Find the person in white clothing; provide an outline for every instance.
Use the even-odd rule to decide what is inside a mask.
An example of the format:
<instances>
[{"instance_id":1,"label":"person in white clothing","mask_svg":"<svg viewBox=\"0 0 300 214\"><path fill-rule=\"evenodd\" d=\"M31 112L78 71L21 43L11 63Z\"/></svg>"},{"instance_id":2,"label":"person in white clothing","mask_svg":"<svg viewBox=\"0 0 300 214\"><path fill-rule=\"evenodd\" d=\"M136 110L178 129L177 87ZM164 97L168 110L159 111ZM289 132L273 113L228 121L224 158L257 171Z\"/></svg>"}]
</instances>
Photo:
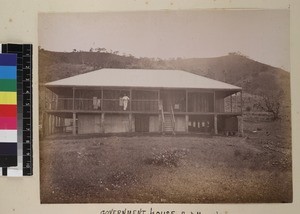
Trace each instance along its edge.
<instances>
[{"instance_id":1,"label":"person in white clothing","mask_svg":"<svg viewBox=\"0 0 300 214\"><path fill-rule=\"evenodd\" d=\"M125 93L123 97L122 96L123 104L123 109L124 111L127 110L128 103L130 99Z\"/></svg>"}]
</instances>

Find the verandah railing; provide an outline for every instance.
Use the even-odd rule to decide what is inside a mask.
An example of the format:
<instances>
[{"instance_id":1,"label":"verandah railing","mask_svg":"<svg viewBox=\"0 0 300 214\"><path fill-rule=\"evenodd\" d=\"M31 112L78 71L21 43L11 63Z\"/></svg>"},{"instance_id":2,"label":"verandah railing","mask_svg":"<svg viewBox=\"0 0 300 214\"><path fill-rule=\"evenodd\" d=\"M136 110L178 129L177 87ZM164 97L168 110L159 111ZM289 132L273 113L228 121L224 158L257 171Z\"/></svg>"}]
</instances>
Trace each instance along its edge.
<instances>
[{"instance_id":1,"label":"verandah railing","mask_svg":"<svg viewBox=\"0 0 300 214\"><path fill-rule=\"evenodd\" d=\"M46 103L46 109L53 110L70 110L74 110L97 111L125 111L148 112L159 112L159 100L130 100L128 101L126 110L124 110L124 103L119 99L92 99L74 98L74 102L72 98L56 98L51 101ZM215 110L216 112L225 113L234 113L241 112L241 107L242 105L241 100L238 96L234 97L233 95L232 97L228 96L223 100L219 100L216 103L217 108ZM199 112L201 113L214 112L213 110L211 111L189 111L189 113L194 113Z\"/></svg>"},{"instance_id":2,"label":"verandah railing","mask_svg":"<svg viewBox=\"0 0 300 214\"><path fill-rule=\"evenodd\" d=\"M73 102L73 98L57 98L46 104L46 108L50 110L72 110L76 110L99 111L130 111L153 112L157 112L159 108L158 107L158 100L129 100L125 109L124 106L124 102L119 99L89 99L75 98Z\"/></svg>"}]
</instances>

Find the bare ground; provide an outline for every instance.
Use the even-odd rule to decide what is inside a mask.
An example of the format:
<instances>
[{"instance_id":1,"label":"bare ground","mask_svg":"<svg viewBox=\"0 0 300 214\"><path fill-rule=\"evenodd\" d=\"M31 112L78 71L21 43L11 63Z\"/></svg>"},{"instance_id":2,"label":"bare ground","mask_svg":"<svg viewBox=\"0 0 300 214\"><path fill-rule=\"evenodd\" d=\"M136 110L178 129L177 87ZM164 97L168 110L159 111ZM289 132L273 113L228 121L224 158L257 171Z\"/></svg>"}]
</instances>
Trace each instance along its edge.
<instances>
[{"instance_id":1,"label":"bare ground","mask_svg":"<svg viewBox=\"0 0 300 214\"><path fill-rule=\"evenodd\" d=\"M79 138L55 136L43 140L40 145L41 183L41 203L169 203L251 203L292 202L291 144L289 135L282 132L282 123L276 122L262 122L258 124L250 121L245 123L245 137L201 136L197 135L163 136L159 135L129 136L124 135L112 136L84 136Z\"/></svg>"}]
</instances>

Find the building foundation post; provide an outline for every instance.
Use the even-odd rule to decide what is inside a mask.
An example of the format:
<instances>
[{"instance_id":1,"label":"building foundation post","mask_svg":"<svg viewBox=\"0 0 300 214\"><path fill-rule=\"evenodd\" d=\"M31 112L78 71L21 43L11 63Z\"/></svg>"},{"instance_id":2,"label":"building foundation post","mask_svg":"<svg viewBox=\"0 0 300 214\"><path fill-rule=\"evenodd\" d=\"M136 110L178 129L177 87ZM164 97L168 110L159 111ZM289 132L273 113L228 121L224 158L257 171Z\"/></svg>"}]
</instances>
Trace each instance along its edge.
<instances>
[{"instance_id":1,"label":"building foundation post","mask_svg":"<svg viewBox=\"0 0 300 214\"><path fill-rule=\"evenodd\" d=\"M185 130L187 134L188 132L189 120L189 116L187 115L185 115Z\"/></svg>"},{"instance_id":2,"label":"building foundation post","mask_svg":"<svg viewBox=\"0 0 300 214\"><path fill-rule=\"evenodd\" d=\"M105 113L101 113L101 132L104 133L105 133Z\"/></svg>"},{"instance_id":3,"label":"building foundation post","mask_svg":"<svg viewBox=\"0 0 300 214\"><path fill-rule=\"evenodd\" d=\"M232 96L231 94L230 97L230 108L232 113L233 111L233 107L232 104L233 106Z\"/></svg>"},{"instance_id":4,"label":"building foundation post","mask_svg":"<svg viewBox=\"0 0 300 214\"><path fill-rule=\"evenodd\" d=\"M51 129L51 134L54 134L55 121L55 117L56 116L52 115L51 120L51 127L52 131Z\"/></svg>"},{"instance_id":5,"label":"building foundation post","mask_svg":"<svg viewBox=\"0 0 300 214\"><path fill-rule=\"evenodd\" d=\"M240 96L240 103L241 101L240 108L241 114L243 114L243 93L241 90L240 94L241 98Z\"/></svg>"},{"instance_id":6,"label":"building foundation post","mask_svg":"<svg viewBox=\"0 0 300 214\"><path fill-rule=\"evenodd\" d=\"M74 135L76 135L76 113L73 113L73 120L72 133Z\"/></svg>"},{"instance_id":7,"label":"building foundation post","mask_svg":"<svg viewBox=\"0 0 300 214\"><path fill-rule=\"evenodd\" d=\"M158 116L159 126L160 133L161 132L163 132L162 125L162 116L160 113Z\"/></svg>"},{"instance_id":8,"label":"building foundation post","mask_svg":"<svg viewBox=\"0 0 300 214\"><path fill-rule=\"evenodd\" d=\"M129 132L132 132L133 131L132 124L132 113L129 113Z\"/></svg>"},{"instance_id":9,"label":"building foundation post","mask_svg":"<svg viewBox=\"0 0 300 214\"><path fill-rule=\"evenodd\" d=\"M56 131L57 123L57 116L54 116L54 133L56 133L57 129Z\"/></svg>"},{"instance_id":10,"label":"building foundation post","mask_svg":"<svg viewBox=\"0 0 300 214\"><path fill-rule=\"evenodd\" d=\"M214 114L214 134L217 135L218 133L218 125L217 116L218 115Z\"/></svg>"},{"instance_id":11,"label":"building foundation post","mask_svg":"<svg viewBox=\"0 0 300 214\"><path fill-rule=\"evenodd\" d=\"M52 117L51 119L51 114L48 114L47 127L48 125L47 131L48 135L49 135L53 134L51 132L51 121Z\"/></svg>"},{"instance_id":12,"label":"building foundation post","mask_svg":"<svg viewBox=\"0 0 300 214\"><path fill-rule=\"evenodd\" d=\"M62 125L64 128L63 129L63 133L67 132L66 131L66 121L65 123L66 120L63 116L62 121Z\"/></svg>"}]
</instances>

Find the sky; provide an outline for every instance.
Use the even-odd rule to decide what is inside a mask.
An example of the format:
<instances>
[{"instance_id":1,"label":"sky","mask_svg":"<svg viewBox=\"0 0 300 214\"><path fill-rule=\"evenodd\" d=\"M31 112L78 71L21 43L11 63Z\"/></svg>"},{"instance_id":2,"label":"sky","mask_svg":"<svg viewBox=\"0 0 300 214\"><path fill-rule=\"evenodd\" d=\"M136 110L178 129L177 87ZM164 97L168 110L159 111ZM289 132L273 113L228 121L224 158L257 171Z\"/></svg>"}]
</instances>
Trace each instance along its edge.
<instances>
[{"instance_id":1,"label":"sky","mask_svg":"<svg viewBox=\"0 0 300 214\"><path fill-rule=\"evenodd\" d=\"M44 49L53 51L70 52L74 49L88 51L92 48L104 48L108 50L117 51L121 54L130 54L136 57L146 57L167 59L172 58L206 58L222 56L232 52L238 52L254 60L290 71L289 10L193 10L191 11L114 12L96 13L45 13L39 14L39 24L38 28L39 46Z\"/></svg>"}]
</instances>

